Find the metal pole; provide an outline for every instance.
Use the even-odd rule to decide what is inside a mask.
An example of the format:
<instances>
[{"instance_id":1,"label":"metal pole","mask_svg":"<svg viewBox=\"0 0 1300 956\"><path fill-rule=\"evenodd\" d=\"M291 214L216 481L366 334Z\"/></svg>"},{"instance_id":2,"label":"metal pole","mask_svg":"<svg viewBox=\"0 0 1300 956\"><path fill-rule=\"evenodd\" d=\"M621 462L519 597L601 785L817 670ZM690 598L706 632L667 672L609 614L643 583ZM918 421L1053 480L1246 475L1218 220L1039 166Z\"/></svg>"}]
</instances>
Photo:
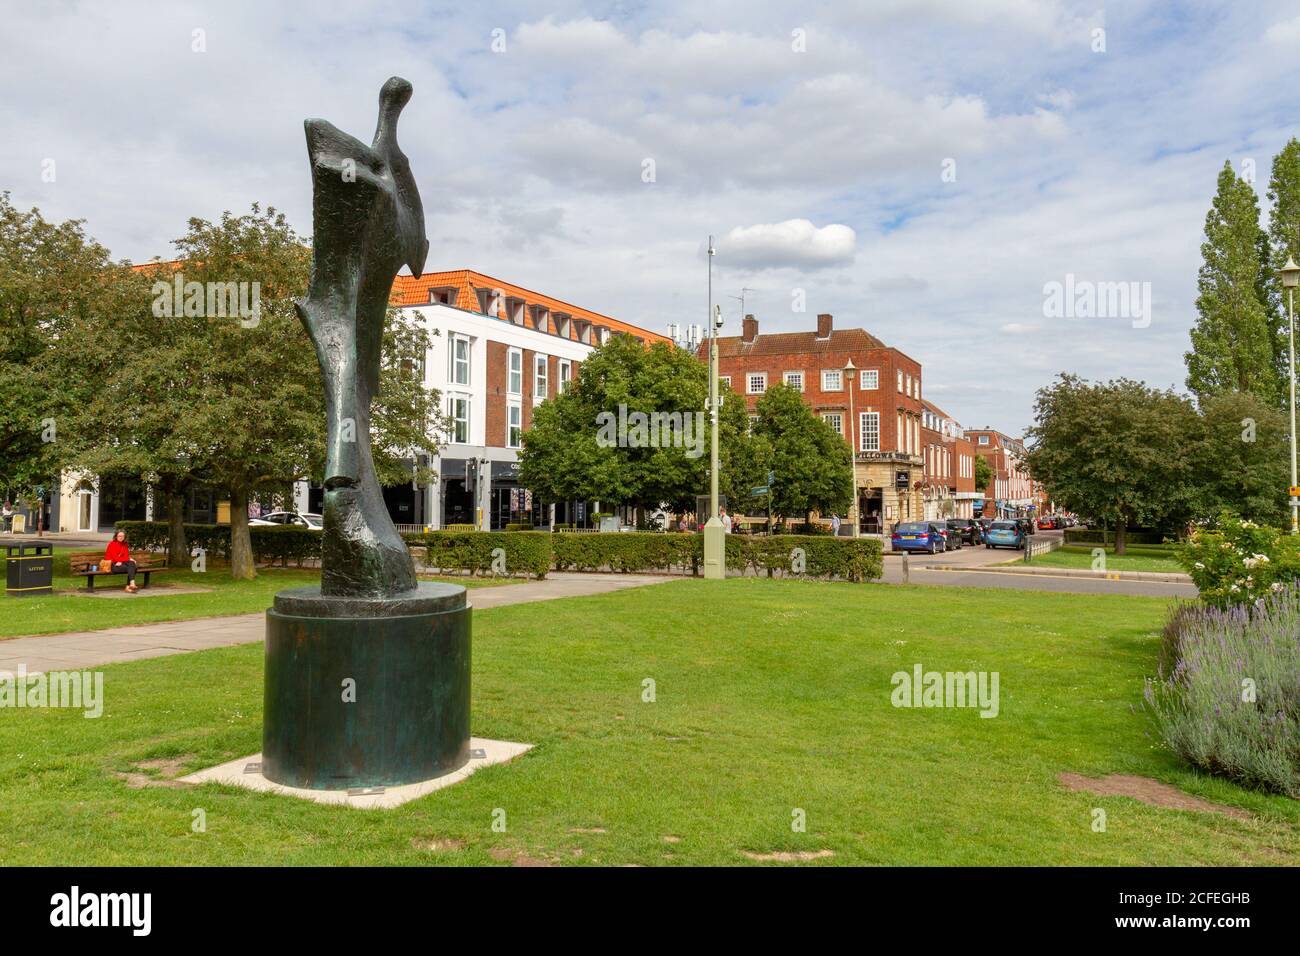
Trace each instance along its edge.
<instances>
[{"instance_id":1,"label":"metal pole","mask_svg":"<svg viewBox=\"0 0 1300 956\"><path fill-rule=\"evenodd\" d=\"M711 286L712 259L715 253L712 235L708 244L709 267L708 289L709 293L709 406L711 425L710 454L710 514L704 527L704 578L709 579L725 579L725 530L719 516L719 403L718 385L719 364L716 330L718 316L714 315Z\"/></svg>"},{"instance_id":2,"label":"metal pole","mask_svg":"<svg viewBox=\"0 0 1300 956\"><path fill-rule=\"evenodd\" d=\"M1296 424L1296 399L1295 392L1296 376L1295 353L1294 302L1294 289L1288 289L1290 379L1289 383L1290 399L1291 488L1297 486L1297 447ZM1291 495L1291 535L1300 534L1300 499Z\"/></svg>"},{"instance_id":3,"label":"metal pole","mask_svg":"<svg viewBox=\"0 0 1300 956\"><path fill-rule=\"evenodd\" d=\"M851 495L849 511L849 519L853 529L852 536L857 538L860 534L860 526L861 520L858 510L858 501L856 479L856 462L857 444L860 440L860 435L855 442L855 420L853 398L853 378L857 373L856 367L847 382L849 398L849 420L847 429L850 451L851 487Z\"/></svg>"}]
</instances>

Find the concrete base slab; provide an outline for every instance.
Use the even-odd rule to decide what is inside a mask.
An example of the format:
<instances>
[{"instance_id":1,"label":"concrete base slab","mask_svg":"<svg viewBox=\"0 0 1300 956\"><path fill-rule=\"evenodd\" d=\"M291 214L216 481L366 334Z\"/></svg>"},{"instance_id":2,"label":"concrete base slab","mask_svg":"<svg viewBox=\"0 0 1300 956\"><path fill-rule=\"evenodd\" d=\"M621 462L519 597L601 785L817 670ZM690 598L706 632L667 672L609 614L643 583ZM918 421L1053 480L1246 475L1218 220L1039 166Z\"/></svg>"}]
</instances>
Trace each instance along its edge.
<instances>
[{"instance_id":1,"label":"concrete base slab","mask_svg":"<svg viewBox=\"0 0 1300 956\"><path fill-rule=\"evenodd\" d=\"M493 740L471 737L471 760L456 771L426 781L395 787L345 790L316 790L283 786L266 779L260 772L261 753L241 758L179 778L180 782L189 784L216 783L245 787L252 790L296 797L324 804L341 805L364 809L387 809L396 807L462 781L482 767L509 762L532 748L531 744Z\"/></svg>"}]
</instances>

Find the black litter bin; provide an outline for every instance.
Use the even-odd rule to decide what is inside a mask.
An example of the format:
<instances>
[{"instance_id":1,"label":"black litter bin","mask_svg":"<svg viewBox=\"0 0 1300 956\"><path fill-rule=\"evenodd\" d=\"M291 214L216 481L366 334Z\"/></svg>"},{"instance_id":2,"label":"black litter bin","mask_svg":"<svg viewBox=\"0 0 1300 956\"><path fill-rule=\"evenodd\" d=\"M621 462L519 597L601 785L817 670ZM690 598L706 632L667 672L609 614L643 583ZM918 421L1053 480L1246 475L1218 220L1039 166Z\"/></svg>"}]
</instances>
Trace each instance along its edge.
<instances>
[{"instance_id":1,"label":"black litter bin","mask_svg":"<svg viewBox=\"0 0 1300 956\"><path fill-rule=\"evenodd\" d=\"M16 544L6 546L6 560L7 574L6 595L17 597L48 595L52 594L53 561L53 544Z\"/></svg>"}]
</instances>

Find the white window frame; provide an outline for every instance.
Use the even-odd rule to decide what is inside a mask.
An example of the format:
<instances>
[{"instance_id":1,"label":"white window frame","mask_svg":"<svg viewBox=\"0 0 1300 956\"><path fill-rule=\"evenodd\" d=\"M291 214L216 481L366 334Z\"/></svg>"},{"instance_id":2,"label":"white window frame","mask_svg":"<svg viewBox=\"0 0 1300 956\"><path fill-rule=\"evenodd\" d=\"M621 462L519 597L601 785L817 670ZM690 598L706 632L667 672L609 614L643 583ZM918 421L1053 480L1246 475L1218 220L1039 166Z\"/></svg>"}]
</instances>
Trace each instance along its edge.
<instances>
[{"instance_id":1,"label":"white window frame","mask_svg":"<svg viewBox=\"0 0 1300 956\"><path fill-rule=\"evenodd\" d=\"M880 448L880 412L860 412L859 417L859 451L867 451L878 452Z\"/></svg>"},{"instance_id":2,"label":"white window frame","mask_svg":"<svg viewBox=\"0 0 1300 956\"><path fill-rule=\"evenodd\" d=\"M471 385L472 365L472 341L470 337L460 333L452 333L449 340L449 351L448 384L466 387ZM464 359L459 358L457 354L458 348L464 346ZM463 367L464 379L459 378L457 373L459 367Z\"/></svg>"},{"instance_id":3,"label":"white window frame","mask_svg":"<svg viewBox=\"0 0 1300 956\"><path fill-rule=\"evenodd\" d=\"M860 372L860 390L878 390L879 386L879 369L862 369Z\"/></svg>"},{"instance_id":4,"label":"white window frame","mask_svg":"<svg viewBox=\"0 0 1300 956\"><path fill-rule=\"evenodd\" d=\"M904 379L904 374L900 368L897 372L897 393L903 393Z\"/></svg>"},{"instance_id":5,"label":"white window frame","mask_svg":"<svg viewBox=\"0 0 1300 956\"><path fill-rule=\"evenodd\" d=\"M522 405L514 402L507 404L507 424L506 447L516 449L521 448L522 424Z\"/></svg>"},{"instance_id":6,"label":"white window frame","mask_svg":"<svg viewBox=\"0 0 1300 956\"><path fill-rule=\"evenodd\" d=\"M558 388L558 394L564 394L568 389L572 380L572 364L570 360L564 360L562 359L558 361L558 373L559 377Z\"/></svg>"},{"instance_id":7,"label":"white window frame","mask_svg":"<svg viewBox=\"0 0 1300 956\"><path fill-rule=\"evenodd\" d=\"M767 385L767 372L759 372L755 373L751 372L746 375L747 394L754 395L765 393ZM756 379L759 383L759 388L754 387Z\"/></svg>"},{"instance_id":8,"label":"white window frame","mask_svg":"<svg viewBox=\"0 0 1300 956\"><path fill-rule=\"evenodd\" d=\"M843 379L842 370L838 369L825 369L821 371L822 383L822 392L837 392L843 390Z\"/></svg>"},{"instance_id":9,"label":"white window frame","mask_svg":"<svg viewBox=\"0 0 1300 956\"><path fill-rule=\"evenodd\" d=\"M549 383L549 359L545 354L536 353L534 359L534 386L533 393L535 398L547 398Z\"/></svg>"},{"instance_id":10,"label":"white window frame","mask_svg":"<svg viewBox=\"0 0 1300 956\"><path fill-rule=\"evenodd\" d=\"M986 435L977 435L977 441L978 445L983 446L990 446L990 436Z\"/></svg>"},{"instance_id":11,"label":"white window frame","mask_svg":"<svg viewBox=\"0 0 1300 956\"><path fill-rule=\"evenodd\" d=\"M726 385L729 389L731 386L731 375L720 375L719 379L721 383Z\"/></svg>"},{"instance_id":12,"label":"white window frame","mask_svg":"<svg viewBox=\"0 0 1300 956\"><path fill-rule=\"evenodd\" d=\"M452 423L449 437L449 443L460 444L469 444L472 420L471 409L471 395L453 394L448 394L448 415ZM457 404L463 404L463 417L456 414ZM463 440L458 430L463 424Z\"/></svg>"},{"instance_id":13,"label":"white window frame","mask_svg":"<svg viewBox=\"0 0 1300 956\"><path fill-rule=\"evenodd\" d=\"M826 412L820 417L825 421L842 437L844 433L843 430L843 414L839 412ZM833 423L831 419L837 420Z\"/></svg>"},{"instance_id":14,"label":"white window frame","mask_svg":"<svg viewBox=\"0 0 1300 956\"><path fill-rule=\"evenodd\" d=\"M801 393L804 391L803 375L803 371L786 371L783 375L784 384Z\"/></svg>"},{"instance_id":15,"label":"white window frame","mask_svg":"<svg viewBox=\"0 0 1300 956\"><path fill-rule=\"evenodd\" d=\"M523 390L523 349L512 347L508 349L507 370L507 394L517 396L522 396Z\"/></svg>"}]
</instances>

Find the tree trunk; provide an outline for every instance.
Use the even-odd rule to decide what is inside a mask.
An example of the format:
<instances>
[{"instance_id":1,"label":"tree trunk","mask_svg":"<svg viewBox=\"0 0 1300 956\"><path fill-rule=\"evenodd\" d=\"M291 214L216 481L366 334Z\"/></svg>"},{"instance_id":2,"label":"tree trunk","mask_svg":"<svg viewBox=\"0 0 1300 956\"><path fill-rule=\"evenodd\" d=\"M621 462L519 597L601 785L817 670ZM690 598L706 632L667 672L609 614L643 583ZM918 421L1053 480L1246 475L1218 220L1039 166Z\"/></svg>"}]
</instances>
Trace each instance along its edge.
<instances>
[{"instance_id":1,"label":"tree trunk","mask_svg":"<svg viewBox=\"0 0 1300 956\"><path fill-rule=\"evenodd\" d=\"M249 491L243 488L231 488L230 503L230 531L231 535L230 560L231 577L237 580L251 580L257 577L249 532L248 515Z\"/></svg>"},{"instance_id":2,"label":"tree trunk","mask_svg":"<svg viewBox=\"0 0 1300 956\"><path fill-rule=\"evenodd\" d=\"M167 564L171 567L185 567L190 559L184 524L184 515L185 497L183 489L179 482L174 479L169 479L162 482L162 489L167 503L169 539Z\"/></svg>"},{"instance_id":3,"label":"tree trunk","mask_svg":"<svg viewBox=\"0 0 1300 956\"><path fill-rule=\"evenodd\" d=\"M1117 519L1115 529L1115 543L1114 552L1116 556L1125 554L1126 550L1126 541L1127 519L1126 515L1120 514Z\"/></svg>"}]
</instances>

